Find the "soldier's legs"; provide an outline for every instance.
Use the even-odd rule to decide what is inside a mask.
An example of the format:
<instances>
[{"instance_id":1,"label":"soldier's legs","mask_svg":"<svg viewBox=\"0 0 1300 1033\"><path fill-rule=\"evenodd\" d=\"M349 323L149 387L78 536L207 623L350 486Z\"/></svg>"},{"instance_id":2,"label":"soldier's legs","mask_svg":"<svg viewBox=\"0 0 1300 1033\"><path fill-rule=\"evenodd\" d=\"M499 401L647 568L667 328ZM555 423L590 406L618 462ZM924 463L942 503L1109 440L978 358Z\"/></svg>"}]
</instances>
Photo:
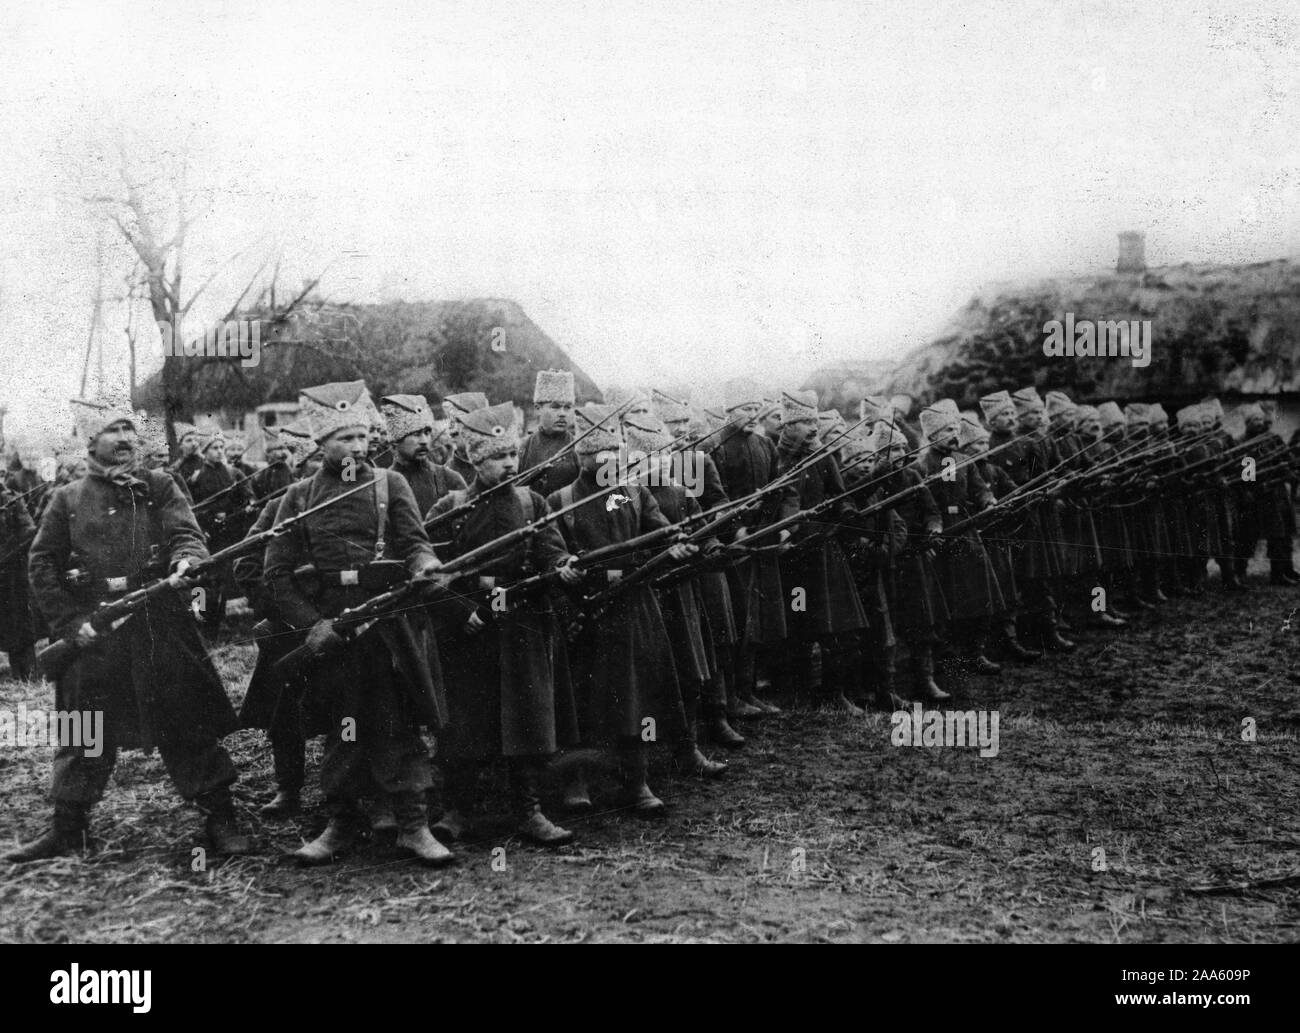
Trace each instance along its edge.
<instances>
[{"instance_id":1,"label":"soldier's legs","mask_svg":"<svg viewBox=\"0 0 1300 1033\"><path fill-rule=\"evenodd\" d=\"M517 828L519 834L541 845L556 847L573 841L573 833L555 824L541 811L541 779L548 760L547 756L533 755L522 755L508 757L508 768L512 798L518 823Z\"/></svg>"},{"instance_id":2,"label":"soldier's legs","mask_svg":"<svg viewBox=\"0 0 1300 1033\"><path fill-rule=\"evenodd\" d=\"M76 804L88 810L101 800L113 770L117 755L117 746L109 731L106 727L100 755L96 757L86 756L84 747L63 745L57 749L54 761L50 797L56 803Z\"/></svg>"}]
</instances>

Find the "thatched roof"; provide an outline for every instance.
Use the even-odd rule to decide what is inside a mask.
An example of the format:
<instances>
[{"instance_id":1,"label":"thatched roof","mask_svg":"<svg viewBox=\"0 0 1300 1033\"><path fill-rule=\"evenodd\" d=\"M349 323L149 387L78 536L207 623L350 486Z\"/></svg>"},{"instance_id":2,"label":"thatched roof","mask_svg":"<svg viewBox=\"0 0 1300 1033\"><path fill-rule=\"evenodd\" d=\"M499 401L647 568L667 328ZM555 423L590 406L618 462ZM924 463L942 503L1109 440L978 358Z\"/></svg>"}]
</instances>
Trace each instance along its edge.
<instances>
[{"instance_id":1,"label":"thatched roof","mask_svg":"<svg viewBox=\"0 0 1300 1033\"><path fill-rule=\"evenodd\" d=\"M905 392L926 400L948 395L967 405L981 394L1002 388L1035 384L1041 389L1061 388L1080 400L1160 398L1174 400L1199 398L1211 393L1256 395L1300 392L1300 263L1284 259L1249 265L1184 265L1155 268L1139 274L1103 274L991 287L970 301L935 340L904 358L882 385L887 392ZM1135 368L1128 358L1044 357L1044 324L1069 313L1077 320L1151 320L1153 358L1147 368Z\"/></svg>"},{"instance_id":2,"label":"thatched roof","mask_svg":"<svg viewBox=\"0 0 1300 1033\"><path fill-rule=\"evenodd\" d=\"M580 402L601 397L595 384L512 300L475 299L463 301L397 302L369 305L338 305L310 300L300 303L286 316L261 306L242 311L237 318L262 320L262 351L259 365L245 368L238 360L188 360L181 364L183 395L194 413L224 410L246 411L266 402L294 401L301 388L328 381L365 379L375 396L397 393L423 394L438 402L447 393L482 390L495 400L510 400L529 407L537 370L549 368L572 369ZM161 374L154 374L137 393L136 403L152 410L161 409Z\"/></svg>"}]
</instances>

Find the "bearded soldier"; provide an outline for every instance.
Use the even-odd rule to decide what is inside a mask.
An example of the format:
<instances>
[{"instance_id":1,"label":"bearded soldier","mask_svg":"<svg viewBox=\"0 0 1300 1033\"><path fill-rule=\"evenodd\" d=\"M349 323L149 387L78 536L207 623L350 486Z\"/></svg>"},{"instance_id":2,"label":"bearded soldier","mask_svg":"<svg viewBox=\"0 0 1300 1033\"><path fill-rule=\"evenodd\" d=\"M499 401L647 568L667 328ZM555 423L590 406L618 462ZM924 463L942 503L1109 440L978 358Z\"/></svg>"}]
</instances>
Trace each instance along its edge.
<instances>
[{"instance_id":1,"label":"bearded soldier","mask_svg":"<svg viewBox=\"0 0 1300 1033\"><path fill-rule=\"evenodd\" d=\"M55 756L51 795L55 804L54 827L43 836L8 856L13 861L29 861L71 852L87 844L89 812L104 794L119 748L157 748L179 794L207 814L206 832L213 851L225 854L248 853L252 845L236 829L230 788L237 774L220 739L237 728L236 716L179 593L159 595L113 630L98 633L89 618L98 605L168 574L179 590L184 568L209 556L189 506L168 473L140 467L135 416L124 408L87 404L79 417L89 442L88 476L56 490L31 549L29 572L35 599L56 638L75 638L80 651L56 680L57 710L103 713L103 739L96 754L82 745L61 743Z\"/></svg>"},{"instance_id":2,"label":"bearded soldier","mask_svg":"<svg viewBox=\"0 0 1300 1033\"><path fill-rule=\"evenodd\" d=\"M306 648L320 658L309 672L309 691L331 716L320 781L331 820L322 835L293 854L302 864L326 864L353 844L362 824L361 799L375 797L390 804L400 831L396 843L427 865L446 864L453 856L428 830L425 794L431 783L427 751L420 733L420 724L438 725L434 699L440 677L432 644L402 612L382 618L350 640L342 641L329 619L410 577L426 578L438 568L410 487L399 474L367 464L369 427L373 406L362 382L307 388L299 397L325 458L315 476L289 486L276 517L277 523L368 481L375 490L358 492L302 522L267 546L265 577L281 621L306 634ZM310 563L314 576L300 579L297 570Z\"/></svg>"},{"instance_id":3,"label":"bearded soldier","mask_svg":"<svg viewBox=\"0 0 1300 1033\"><path fill-rule=\"evenodd\" d=\"M554 456L572 441L574 428L575 384L573 372L552 369L538 372L535 383L534 400L538 423L536 428L525 440L520 451L519 470L526 471L535 468ZM530 485L545 498L577 478L579 471L577 455L571 450Z\"/></svg>"},{"instance_id":4,"label":"bearded soldier","mask_svg":"<svg viewBox=\"0 0 1300 1033\"><path fill-rule=\"evenodd\" d=\"M448 431L452 446L452 455L445 467L458 475L467 485L473 482L474 472L473 464L468 460L459 437L459 421L466 413L488 407L488 400L485 394L478 392L467 392L444 396L443 405L449 420Z\"/></svg>"},{"instance_id":5,"label":"bearded soldier","mask_svg":"<svg viewBox=\"0 0 1300 1033\"><path fill-rule=\"evenodd\" d=\"M467 483L460 475L431 461L430 452L433 430L433 413L422 395L391 395L381 399L380 410L387 422L388 434L396 452L391 468L402 475L411 487L421 514L426 516L436 503L452 491L465 489Z\"/></svg>"},{"instance_id":6,"label":"bearded soldier","mask_svg":"<svg viewBox=\"0 0 1300 1033\"><path fill-rule=\"evenodd\" d=\"M547 594L543 590L523 599L512 599L506 585L553 570L570 558L559 530L552 523L491 561L477 576L451 583L456 596L447 609L459 609L459 628L445 640L444 655L450 717L441 763L447 807L432 832L445 842L455 842L467 834L480 771L496 757L506 757L518 834L536 843L552 847L572 842L573 833L554 824L541 810L541 778L547 762L557 749L577 742L577 716L559 639L558 625ZM468 412L461 421L461 442L477 474L471 486L453 491L434 506L430 515L435 518L467 503L473 507L438 535L450 539L443 558L452 559L545 516L547 501L526 486L483 494L516 473L519 444L511 403Z\"/></svg>"}]
</instances>

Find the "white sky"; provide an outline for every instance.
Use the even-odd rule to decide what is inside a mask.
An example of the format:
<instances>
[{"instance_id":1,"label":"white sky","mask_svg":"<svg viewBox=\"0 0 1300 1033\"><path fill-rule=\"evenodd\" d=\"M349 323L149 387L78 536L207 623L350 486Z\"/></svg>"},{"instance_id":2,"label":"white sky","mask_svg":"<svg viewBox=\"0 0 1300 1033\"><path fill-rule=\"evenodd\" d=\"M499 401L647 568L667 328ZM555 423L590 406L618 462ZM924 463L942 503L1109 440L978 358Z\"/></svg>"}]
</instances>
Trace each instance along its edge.
<instances>
[{"instance_id":1,"label":"white sky","mask_svg":"<svg viewBox=\"0 0 1300 1033\"><path fill-rule=\"evenodd\" d=\"M1149 262L1254 261L1294 253L1300 212L1300 11L1285 3L1120 3L600 2L132 3L46 1L0 8L0 388L16 423L55 412L78 385L95 276L96 221L77 199L113 174L117 127L139 156L189 146L196 182L212 188L211 209L193 230L186 274L192 288L223 260L257 241L280 240L288 283L330 266L323 288L337 299L512 297L599 382L714 381L743 372L777 383L796 381L821 360L895 356L923 340L985 280L1102 268L1113 263L1117 229L1146 230ZM219 315L261 256L259 250L214 283L203 315ZM122 314L110 305L106 357L112 375L123 376ZM109 289L116 290L132 260L109 236Z\"/></svg>"}]
</instances>

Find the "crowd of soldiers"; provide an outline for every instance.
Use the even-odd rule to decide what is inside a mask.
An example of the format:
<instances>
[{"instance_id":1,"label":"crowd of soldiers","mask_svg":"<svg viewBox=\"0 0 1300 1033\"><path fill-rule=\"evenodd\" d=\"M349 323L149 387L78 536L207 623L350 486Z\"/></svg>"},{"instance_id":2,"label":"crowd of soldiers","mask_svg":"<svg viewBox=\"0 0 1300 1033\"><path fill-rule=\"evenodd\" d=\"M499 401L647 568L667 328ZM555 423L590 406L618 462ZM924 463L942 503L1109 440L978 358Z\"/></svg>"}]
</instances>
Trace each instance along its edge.
<instances>
[{"instance_id":1,"label":"crowd of soldiers","mask_svg":"<svg viewBox=\"0 0 1300 1033\"><path fill-rule=\"evenodd\" d=\"M1087 625L1120 634L1136 613L1209 588L1213 560L1218 592L1246 591L1246 563L1264 539L1273 584L1300 583L1291 561L1297 462L1262 405L1242 406L1243 438L1228 433L1216 399L1180 408L1173 423L1159 404L1077 405L1063 393L1025 389L982 396L977 413L944 398L911 415L906 400L866 397L852 422L801 390L768 397L751 380L730 381L716 409L658 389L576 407L573 374L549 369L536 377L536 429L521 441L514 406L468 392L443 399L450 422L436 421L424 396L392 395L375 404L362 381L304 389L296 422L266 433L266 465L244 466L229 436L180 424L174 461L157 427L127 406L80 404L80 450L47 478L19 462L4 487L0 630L13 674L52 680L57 710L104 713L106 743L95 757L75 743L59 743L52 776L53 825L7 858L25 862L89 848L89 813L104 794L119 748L156 748L179 794L204 812L209 847L224 855L255 850L236 818L231 788L238 774L221 740L240 727L266 730L278 791L260 810L272 821L301 811L309 739L325 737L318 778L329 823L292 855L303 865L329 864L367 835L387 837L424 864L443 865L473 829L486 769L503 760L518 835L546 847L574 840L545 810L590 811L593 781L614 771L619 806L642 818L665 813L648 775L651 751L663 743L678 775L717 780L728 768L704 749L741 750L751 726L789 706L828 705L850 716L963 694L973 679L1076 648L1070 636ZM258 658L237 713L204 641L237 595L253 609Z\"/></svg>"}]
</instances>

